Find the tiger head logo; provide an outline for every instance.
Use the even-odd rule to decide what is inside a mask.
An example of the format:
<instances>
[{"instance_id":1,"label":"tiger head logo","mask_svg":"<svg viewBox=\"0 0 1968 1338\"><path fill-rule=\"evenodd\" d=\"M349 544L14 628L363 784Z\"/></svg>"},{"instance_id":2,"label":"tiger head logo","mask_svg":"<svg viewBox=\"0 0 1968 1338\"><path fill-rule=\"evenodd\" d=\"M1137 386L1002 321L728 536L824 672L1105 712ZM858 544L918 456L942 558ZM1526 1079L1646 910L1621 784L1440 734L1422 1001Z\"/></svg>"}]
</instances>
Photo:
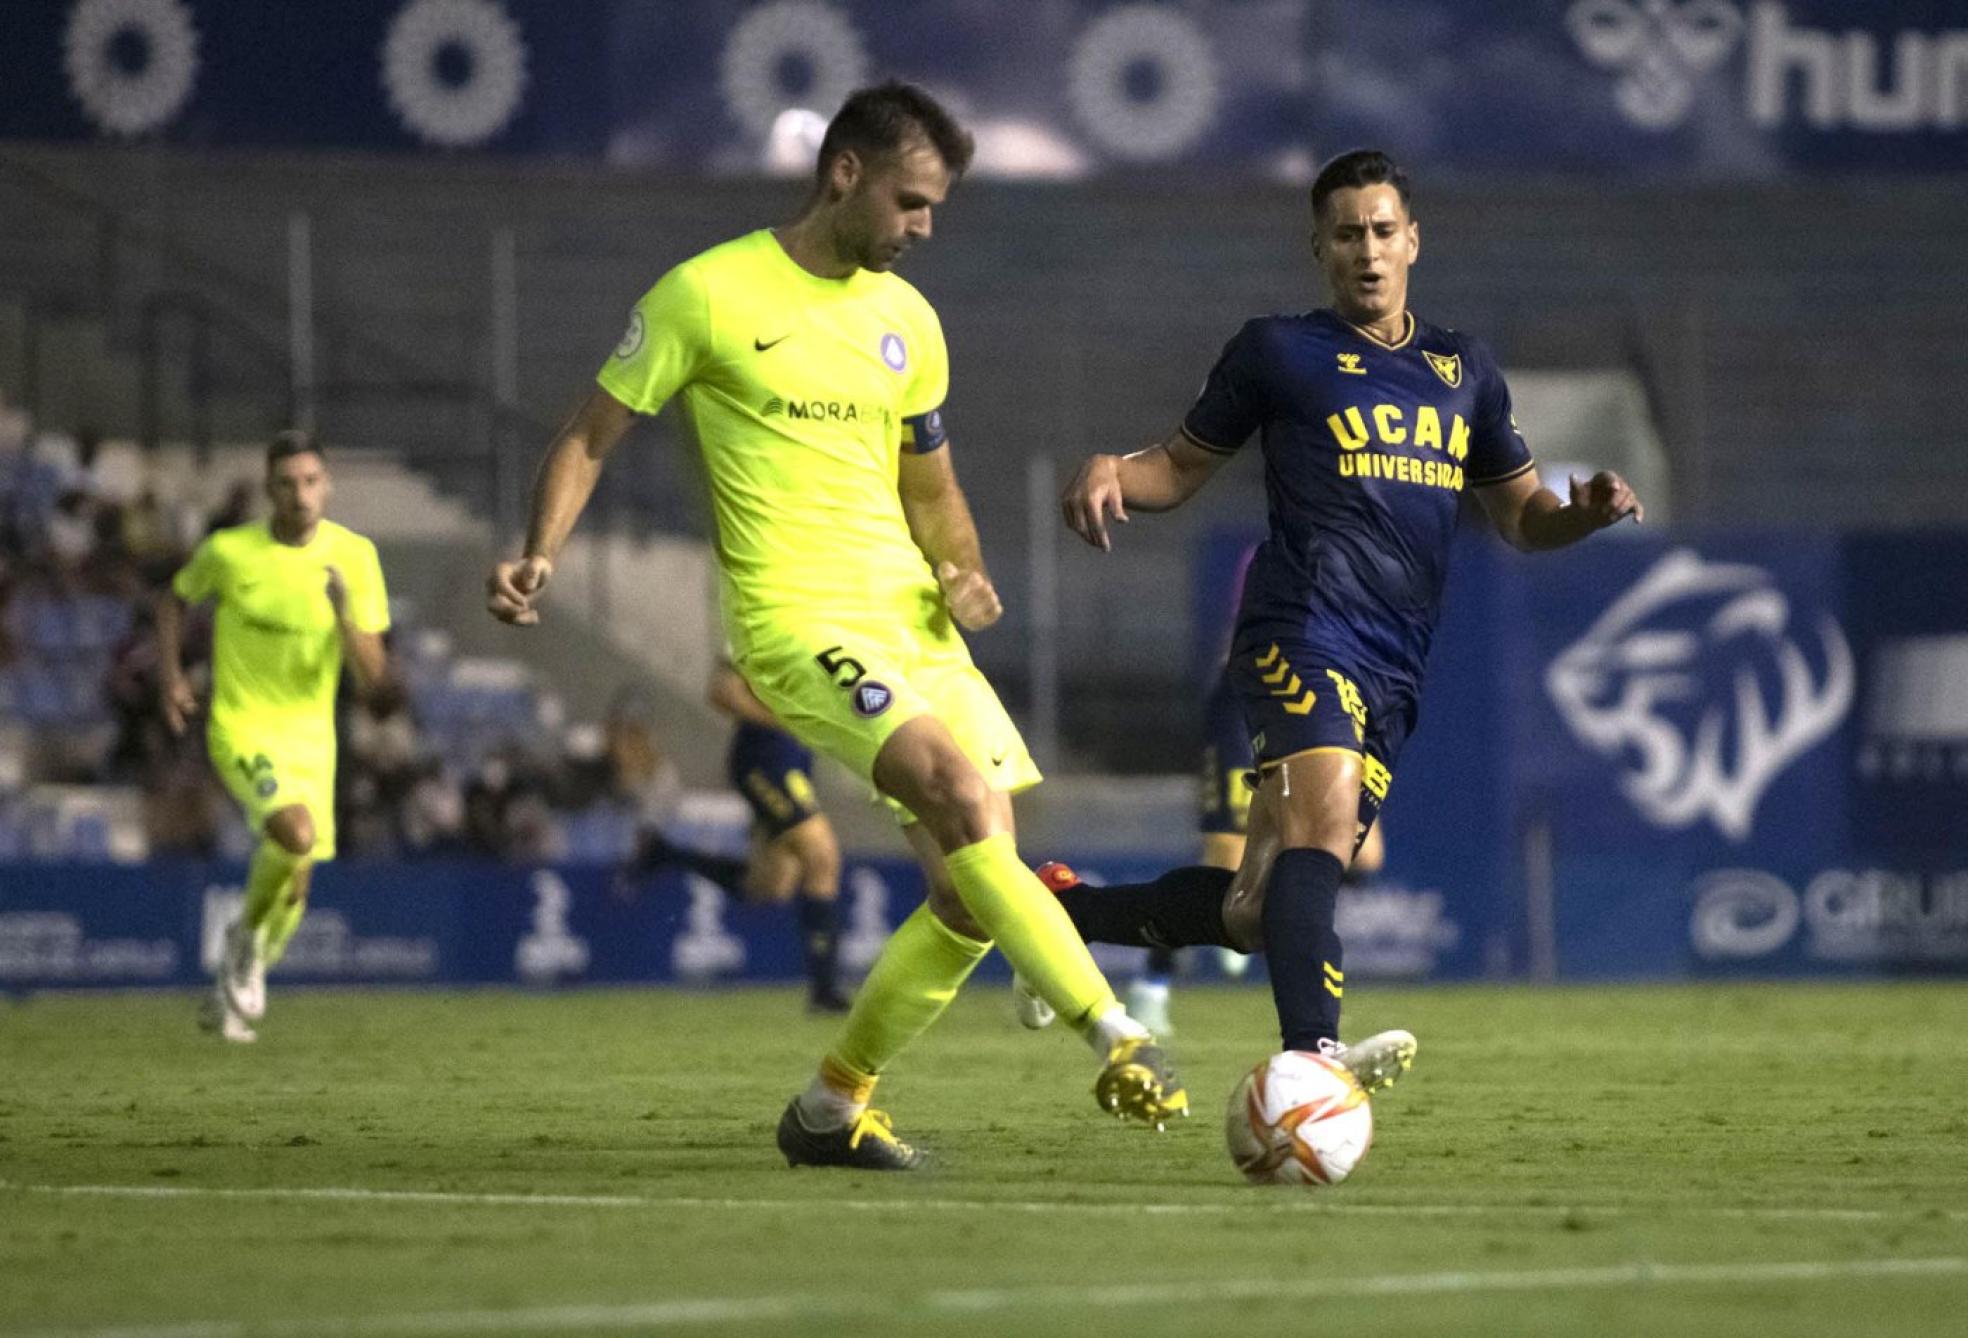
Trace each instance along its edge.
<instances>
[{"instance_id":1,"label":"tiger head logo","mask_svg":"<svg viewBox=\"0 0 1968 1338\"><path fill-rule=\"evenodd\" d=\"M1544 686L1567 726L1582 745L1621 765L1620 788L1649 821L1664 828L1684 828L1706 818L1729 840L1746 840L1764 792L1791 763L1834 731L1848 714L1854 694L1854 658L1838 622L1823 614L1805 635L1792 629L1790 603L1767 570L1748 564L1710 563L1688 549L1669 552L1548 666Z\"/></svg>"}]
</instances>

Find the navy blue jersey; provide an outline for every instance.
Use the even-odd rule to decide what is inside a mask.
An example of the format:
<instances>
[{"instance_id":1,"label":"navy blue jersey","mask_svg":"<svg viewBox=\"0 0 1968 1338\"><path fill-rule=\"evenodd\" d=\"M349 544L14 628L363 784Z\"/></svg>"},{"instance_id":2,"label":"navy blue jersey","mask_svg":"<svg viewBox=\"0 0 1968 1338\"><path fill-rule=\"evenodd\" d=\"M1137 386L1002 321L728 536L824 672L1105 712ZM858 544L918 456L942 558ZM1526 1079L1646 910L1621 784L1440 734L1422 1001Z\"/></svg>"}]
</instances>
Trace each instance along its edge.
<instances>
[{"instance_id":1,"label":"navy blue jersey","mask_svg":"<svg viewBox=\"0 0 1968 1338\"><path fill-rule=\"evenodd\" d=\"M1319 646L1349 666L1376 693L1416 692L1439 610L1460 495L1466 488L1508 480L1534 467L1529 451L1513 421L1508 389L1491 355L1477 340L1409 317L1406 338L1389 346L1324 308L1313 313L1252 319L1229 341L1181 429L1197 446L1219 453L1235 452L1255 433L1261 434L1269 509L1269 538L1258 549L1245 584L1237 637L1239 645L1274 639Z\"/></svg>"}]
</instances>

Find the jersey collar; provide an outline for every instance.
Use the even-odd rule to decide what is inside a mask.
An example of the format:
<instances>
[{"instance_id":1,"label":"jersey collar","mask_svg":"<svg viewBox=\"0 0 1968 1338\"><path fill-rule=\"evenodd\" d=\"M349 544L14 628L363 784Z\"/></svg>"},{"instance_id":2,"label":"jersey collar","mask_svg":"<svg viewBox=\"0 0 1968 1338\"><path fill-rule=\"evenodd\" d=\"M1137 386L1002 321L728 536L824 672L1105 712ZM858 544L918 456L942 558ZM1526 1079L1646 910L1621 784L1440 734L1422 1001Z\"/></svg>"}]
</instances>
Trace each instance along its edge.
<instances>
[{"instance_id":1,"label":"jersey collar","mask_svg":"<svg viewBox=\"0 0 1968 1338\"><path fill-rule=\"evenodd\" d=\"M1404 332L1400 339L1392 343L1384 341L1366 329L1349 322L1334 309L1333 317L1348 329L1379 348L1391 351L1404 348L1410 344L1414 338L1416 330L1416 321L1411 311L1404 311Z\"/></svg>"}]
</instances>

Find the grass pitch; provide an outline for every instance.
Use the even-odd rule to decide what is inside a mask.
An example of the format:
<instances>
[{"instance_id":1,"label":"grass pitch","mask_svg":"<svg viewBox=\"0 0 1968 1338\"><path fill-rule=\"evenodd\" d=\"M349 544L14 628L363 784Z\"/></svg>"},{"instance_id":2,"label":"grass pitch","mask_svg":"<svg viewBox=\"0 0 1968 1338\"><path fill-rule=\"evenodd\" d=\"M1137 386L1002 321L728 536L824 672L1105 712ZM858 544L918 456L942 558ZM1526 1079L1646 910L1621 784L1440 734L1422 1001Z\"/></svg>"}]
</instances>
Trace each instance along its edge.
<instances>
[{"instance_id":1,"label":"grass pitch","mask_svg":"<svg viewBox=\"0 0 1968 1338\"><path fill-rule=\"evenodd\" d=\"M233 1334L660 1333L885 1334L1335 1332L1458 1334L1959 1334L1968 1311L1968 988L1906 986L1357 990L1348 1028L1411 1027L1423 1041L1415 1071L1377 1101L1376 1146L1347 1185L1315 1193L1242 1187L1221 1148L1220 1109L1234 1077L1270 1048L1274 1022L1261 988L1179 992L1175 1046L1197 1116L1160 1137L1101 1117L1091 1101L1092 1058L1070 1034L1019 1032L1002 988L975 987L885 1081L880 1101L937 1162L904 1177L786 1169L772 1148L771 1126L833 1034L788 992L350 993L278 991L259 1046L227 1049L195 1032L187 996L47 997L0 1010L0 1336L117 1331L129 1338L228 1338Z\"/></svg>"}]
</instances>

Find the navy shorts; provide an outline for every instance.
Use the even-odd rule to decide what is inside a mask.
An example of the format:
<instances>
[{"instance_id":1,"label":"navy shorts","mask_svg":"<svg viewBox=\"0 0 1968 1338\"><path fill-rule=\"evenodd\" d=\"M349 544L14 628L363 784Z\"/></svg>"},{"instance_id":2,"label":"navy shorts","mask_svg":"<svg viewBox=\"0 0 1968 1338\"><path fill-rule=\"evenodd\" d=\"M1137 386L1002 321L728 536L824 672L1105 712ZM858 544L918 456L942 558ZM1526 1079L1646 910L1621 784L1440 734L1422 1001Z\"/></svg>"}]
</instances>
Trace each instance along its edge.
<instances>
[{"instance_id":1,"label":"navy shorts","mask_svg":"<svg viewBox=\"0 0 1968 1338\"><path fill-rule=\"evenodd\" d=\"M1358 841L1370 829L1388 792L1398 755L1415 723L1417 705L1411 693L1380 688L1332 653L1307 641L1240 636L1229 663L1230 677L1252 737L1252 751L1260 775L1291 756L1325 749L1360 754L1362 765Z\"/></svg>"},{"instance_id":2,"label":"navy shorts","mask_svg":"<svg viewBox=\"0 0 1968 1338\"><path fill-rule=\"evenodd\" d=\"M820 812L811 780L814 754L786 731L743 722L736 727L727 755L729 783L747 800L757 826L774 839Z\"/></svg>"},{"instance_id":3,"label":"navy shorts","mask_svg":"<svg viewBox=\"0 0 1968 1338\"><path fill-rule=\"evenodd\" d=\"M1204 743L1200 778L1199 825L1204 835L1247 835L1254 761L1243 713L1226 667L1216 678L1205 702Z\"/></svg>"}]
</instances>

